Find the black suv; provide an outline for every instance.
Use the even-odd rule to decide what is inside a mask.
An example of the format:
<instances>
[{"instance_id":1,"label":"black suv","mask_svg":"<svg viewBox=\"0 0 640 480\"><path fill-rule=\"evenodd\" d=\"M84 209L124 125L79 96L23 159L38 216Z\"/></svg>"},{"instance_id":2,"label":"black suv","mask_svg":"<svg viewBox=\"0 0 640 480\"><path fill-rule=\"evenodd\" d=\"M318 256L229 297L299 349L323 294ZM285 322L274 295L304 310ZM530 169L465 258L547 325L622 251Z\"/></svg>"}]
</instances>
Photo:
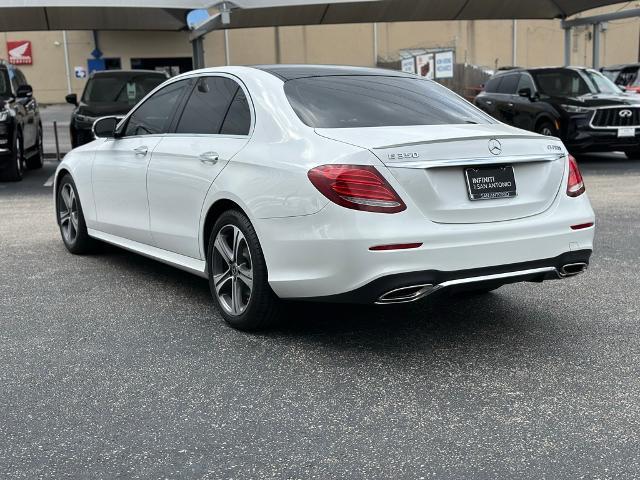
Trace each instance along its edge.
<instances>
[{"instance_id":1,"label":"black suv","mask_svg":"<svg viewBox=\"0 0 640 480\"><path fill-rule=\"evenodd\" d=\"M476 106L503 122L524 129L547 135L560 137L570 151L577 153L588 151L624 151L629 158L640 158L640 97L635 94L627 94L601 73L591 69L570 67L564 68L550 68L518 69L498 73L487 82L484 90L475 99Z\"/></svg>"},{"instance_id":2,"label":"black suv","mask_svg":"<svg viewBox=\"0 0 640 480\"><path fill-rule=\"evenodd\" d=\"M27 82L22 72L18 69L4 61L0 61L0 179L14 181L21 180L25 168L34 169L43 167L43 156L42 127L37 103L34 97L32 88Z\"/></svg>"},{"instance_id":3,"label":"black suv","mask_svg":"<svg viewBox=\"0 0 640 480\"><path fill-rule=\"evenodd\" d=\"M70 129L71 143L74 148L94 140L92 129L93 124L96 119L105 116L124 116L140 100L156 87L167 80L168 76L165 72L145 70L110 70L93 72L89 77L79 103L75 93L66 96L66 101L76 106L71 116Z\"/></svg>"}]
</instances>

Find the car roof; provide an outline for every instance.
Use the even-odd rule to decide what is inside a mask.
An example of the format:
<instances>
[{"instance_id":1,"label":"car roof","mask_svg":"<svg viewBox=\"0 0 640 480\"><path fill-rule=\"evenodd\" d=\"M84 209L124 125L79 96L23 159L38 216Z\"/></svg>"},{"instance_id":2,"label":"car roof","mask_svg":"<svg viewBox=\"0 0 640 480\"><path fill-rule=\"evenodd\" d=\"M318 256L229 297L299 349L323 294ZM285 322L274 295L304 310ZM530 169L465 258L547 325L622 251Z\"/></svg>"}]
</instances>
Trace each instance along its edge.
<instances>
[{"instance_id":1,"label":"car roof","mask_svg":"<svg viewBox=\"0 0 640 480\"><path fill-rule=\"evenodd\" d=\"M548 67L519 68L510 69L510 70L499 71L494 74L494 77L506 75L521 72L538 72L551 71L568 70L579 71L594 70L588 67L572 66L550 66Z\"/></svg>"},{"instance_id":2,"label":"car roof","mask_svg":"<svg viewBox=\"0 0 640 480\"><path fill-rule=\"evenodd\" d=\"M329 76L387 76L415 78L415 75L399 71L376 68L330 65L296 65L292 64L288 65L278 64L280 65L256 65L251 67L269 73L285 81L303 78Z\"/></svg>"}]
</instances>

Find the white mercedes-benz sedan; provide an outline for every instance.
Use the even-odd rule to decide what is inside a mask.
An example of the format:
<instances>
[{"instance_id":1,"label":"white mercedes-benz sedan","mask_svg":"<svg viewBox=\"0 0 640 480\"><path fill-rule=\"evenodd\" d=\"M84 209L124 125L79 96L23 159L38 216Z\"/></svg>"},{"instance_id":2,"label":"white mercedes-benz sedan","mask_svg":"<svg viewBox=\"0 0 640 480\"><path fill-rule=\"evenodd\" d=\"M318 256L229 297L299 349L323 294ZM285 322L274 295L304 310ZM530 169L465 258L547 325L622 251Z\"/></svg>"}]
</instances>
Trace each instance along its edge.
<instances>
[{"instance_id":1,"label":"white mercedes-benz sedan","mask_svg":"<svg viewBox=\"0 0 640 480\"><path fill-rule=\"evenodd\" d=\"M488 291L508 283L566 278L586 270L591 254L594 234L594 215L577 165L559 139L530 133L498 122L438 83L400 72L354 67L276 65L202 69L172 78L151 92L125 118L103 117L94 124L95 141L69 152L55 174L56 217L66 249L77 254L88 252L96 238L208 278L214 300L228 324L246 330L264 327L276 317L281 299L388 304L414 301L439 291Z\"/></svg>"}]
</instances>

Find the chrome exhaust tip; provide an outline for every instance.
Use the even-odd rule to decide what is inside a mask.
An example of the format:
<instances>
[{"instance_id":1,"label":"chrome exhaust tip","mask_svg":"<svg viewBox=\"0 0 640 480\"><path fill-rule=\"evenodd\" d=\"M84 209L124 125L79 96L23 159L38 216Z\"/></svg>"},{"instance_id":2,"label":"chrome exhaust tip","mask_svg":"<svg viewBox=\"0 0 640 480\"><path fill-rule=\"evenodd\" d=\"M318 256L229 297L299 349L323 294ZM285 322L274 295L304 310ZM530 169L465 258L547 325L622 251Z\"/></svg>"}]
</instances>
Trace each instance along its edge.
<instances>
[{"instance_id":1,"label":"chrome exhaust tip","mask_svg":"<svg viewBox=\"0 0 640 480\"><path fill-rule=\"evenodd\" d=\"M579 262L577 263L573 263L564 265L560 268L559 272L559 276L563 278L577 275L584 272L588 266L585 262Z\"/></svg>"},{"instance_id":2,"label":"chrome exhaust tip","mask_svg":"<svg viewBox=\"0 0 640 480\"><path fill-rule=\"evenodd\" d=\"M426 296L434 290L434 286L431 284L422 284L418 285L414 285L395 289L385 293L386 294L381 295L375 303L378 304L393 304L414 302Z\"/></svg>"}]
</instances>

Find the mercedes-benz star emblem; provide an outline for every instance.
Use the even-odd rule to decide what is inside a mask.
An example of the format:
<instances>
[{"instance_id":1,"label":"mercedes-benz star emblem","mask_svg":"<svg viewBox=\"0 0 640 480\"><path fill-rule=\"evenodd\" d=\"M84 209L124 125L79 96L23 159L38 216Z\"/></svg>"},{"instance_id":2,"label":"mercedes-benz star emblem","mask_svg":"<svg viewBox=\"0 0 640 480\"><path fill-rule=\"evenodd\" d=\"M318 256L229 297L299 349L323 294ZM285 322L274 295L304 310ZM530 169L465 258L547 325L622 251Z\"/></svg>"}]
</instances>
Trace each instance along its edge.
<instances>
[{"instance_id":1,"label":"mercedes-benz star emblem","mask_svg":"<svg viewBox=\"0 0 640 480\"><path fill-rule=\"evenodd\" d=\"M489 150L491 154L496 155L500 155L502 152L502 146L500 141L496 139L490 139L488 145Z\"/></svg>"},{"instance_id":2,"label":"mercedes-benz star emblem","mask_svg":"<svg viewBox=\"0 0 640 480\"><path fill-rule=\"evenodd\" d=\"M619 116L624 118L631 117L632 115L632 111L627 109L626 109L619 111Z\"/></svg>"}]
</instances>

